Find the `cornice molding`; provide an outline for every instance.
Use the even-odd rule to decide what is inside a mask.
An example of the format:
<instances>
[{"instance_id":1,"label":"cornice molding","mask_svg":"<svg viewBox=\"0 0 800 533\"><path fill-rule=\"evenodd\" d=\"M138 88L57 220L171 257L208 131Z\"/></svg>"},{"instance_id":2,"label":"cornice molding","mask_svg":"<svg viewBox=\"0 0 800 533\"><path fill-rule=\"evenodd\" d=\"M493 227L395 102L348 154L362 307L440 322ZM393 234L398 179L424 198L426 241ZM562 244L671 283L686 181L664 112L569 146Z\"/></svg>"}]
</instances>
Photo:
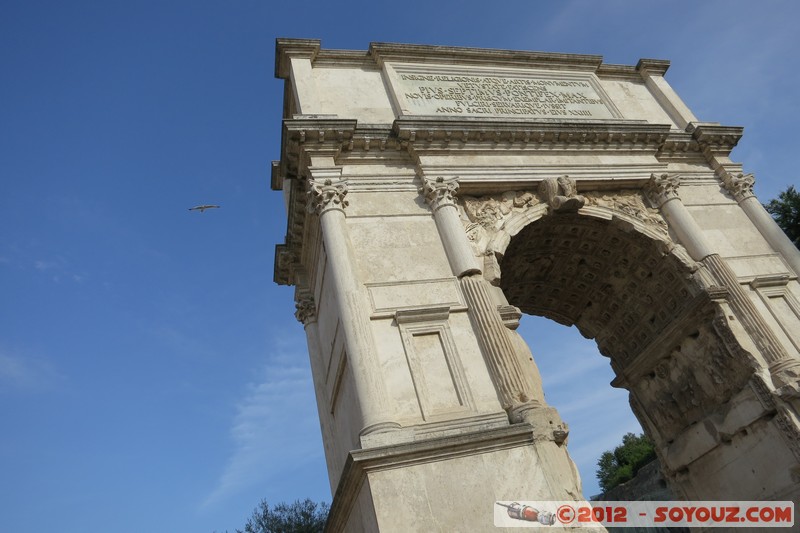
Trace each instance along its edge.
<instances>
[{"instance_id":1,"label":"cornice molding","mask_svg":"<svg viewBox=\"0 0 800 533\"><path fill-rule=\"evenodd\" d=\"M711 153L716 156L727 156L738 143L743 135L743 128L734 126L723 126L717 123L711 123L693 122L688 125L686 130L697 142L702 151Z\"/></svg>"},{"instance_id":2,"label":"cornice molding","mask_svg":"<svg viewBox=\"0 0 800 533\"><path fill-rule=\"evenodd\" d=\"M289 73L289 58L302 57L310 59L315 65L323 66L328 65L335 66L350 65L364 67L375 66L381 68L385 61L404 63L431 63L482 66L499 66L530 69L565 70L593 72L602 77L642 78L645 74L664 75L669 65L669 61L653 59L640 59L636 66L608 64L603 63L603 57L599 55L569 54L534 51L500 50L463 47L406 44L377 42L370 43L368 50L348 50L322 49L320 39L300 39L276 38L275 73L276 78L288 79Z\"/></svg>"},{"instance_id":3,"label":"cornice molding","mask_svg":"<svg viewBox=\"0 0 800 533\"><path fill-rule=\"evenodd\" d=\"M638 62L635 69L642 77L650 75L664 76L670 65L670 61L666 60L642 58Z\"/></svg>"},{"instance_id":4,"label":"cornice molding","mask_svg":"<svg viewBox=\"0 0 800 533\"><path fill-rule=\"evenodd\" d=\"M276 38L275 61L275 69L274 74L276 78L284 79L288 79L289 75L289 59L292 57L303 57L308 58L313 62L321 47L321 41L318 39L300 39Z\"/></svg>"},{"instance_id":5,"label":"cornice molding","mask_svg":"<svg viewBox=\"0 0 800 533\"><path fill-rule=\"evenodd\" d=\"M665 141L670 131L670 125L649 124L642 121L632 121L612 120L572 122L539 120L535 121L507 119L444 119L437 117L399 117L393 124L392 131L401 142L411 144L438 141L455 141L462 144L473 142L537 144L542 143L607 144L631 143L653 144L653 149Z\"/></svg>"},{"instance_id":6,"label":"cornice molding","mask_svg":"<svg viewBox=\"0 0 800 533\"><path fill-rule=\"evenodd\" d=\"M407 63L439 63L472 65L507 66L526 68L543 68L553 70L568 69L572 70L595 71L602 63L602 56L525 51L481 49L477 48L403 44L375 42L369 44L369 53L380 66L386 61L393 61Z\"/></svg>"}]
</instances>

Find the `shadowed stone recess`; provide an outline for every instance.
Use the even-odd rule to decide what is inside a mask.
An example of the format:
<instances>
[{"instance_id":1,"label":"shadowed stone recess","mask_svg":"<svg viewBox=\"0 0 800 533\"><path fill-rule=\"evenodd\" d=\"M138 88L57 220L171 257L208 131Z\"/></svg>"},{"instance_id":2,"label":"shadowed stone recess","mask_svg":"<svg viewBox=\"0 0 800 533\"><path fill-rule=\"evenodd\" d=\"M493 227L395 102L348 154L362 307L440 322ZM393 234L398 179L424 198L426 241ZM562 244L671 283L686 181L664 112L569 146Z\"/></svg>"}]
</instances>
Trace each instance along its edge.
<instances>
[{"instance_id":1,"label":"shadowed stone recess","mask_svg":"<svg viewBox=\"0 0 800 533\"><path fill-rule=\"evenodd\" d=\"M613 225L577 215L558 215L545 218L526 227L511 242L501 262L502 273L501 286L509 301L526 313L547 317L567 326L576 325L584 337L596 339L602 354L624 363L636 355L691 304L692 298L701 292L701 287L691 279L691 270L674 256L659 249L659 243L636 232L626 232Z\"/></svg>"}]
</instances>

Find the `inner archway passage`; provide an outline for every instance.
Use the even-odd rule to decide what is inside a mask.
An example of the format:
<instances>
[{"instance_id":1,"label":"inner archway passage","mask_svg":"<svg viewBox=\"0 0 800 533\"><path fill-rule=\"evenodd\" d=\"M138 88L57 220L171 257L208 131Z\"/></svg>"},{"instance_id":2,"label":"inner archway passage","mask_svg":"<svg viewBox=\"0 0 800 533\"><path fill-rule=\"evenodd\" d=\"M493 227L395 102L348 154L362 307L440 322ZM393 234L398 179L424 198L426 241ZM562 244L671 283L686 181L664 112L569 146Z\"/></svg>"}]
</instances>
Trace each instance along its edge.
<instances>
[{"instance_id":1,"label":"inner archway passage","mask_svg":"<svg viewBox=\"0 0 800 533\"><path fill-rule=\"evenodd\" d=\"M528 314L544 316L568 326L575 325L585 337L596 339L601 353L620 364L627 362L655 339L659 333L692 305L692 299L702 292L701 286L691 278L690 266L683 263L660 242L649 238L627 227L575 214L562 214L546 217L529 225L513 238L503 257L501 286L509 301Z\"/></svg>"},{"instance_id":2,"label":"inner archway passage","mask_svg":"<svg viewBox=\"0 0 800 533\"><path fill-rule=\"evenodd\" d=\"M501 286L509 302L529 314L547 317L566 325L575 325L585 337L595 339L602 354L610 358L616 376L614 384L629 390L631 407L645 430L658 446L667 477L671 479L676 493L685 497L701 497L678 450L693 446L693 427L716 419L729 410L733 398L747 388L754 368L751 358L734 339L719 306L695 275L696 267L683 259L666 243L639 232L629 224L575 213L549 215L531 223L512 238L501 260Z\"/></svg>"}]
</instances>

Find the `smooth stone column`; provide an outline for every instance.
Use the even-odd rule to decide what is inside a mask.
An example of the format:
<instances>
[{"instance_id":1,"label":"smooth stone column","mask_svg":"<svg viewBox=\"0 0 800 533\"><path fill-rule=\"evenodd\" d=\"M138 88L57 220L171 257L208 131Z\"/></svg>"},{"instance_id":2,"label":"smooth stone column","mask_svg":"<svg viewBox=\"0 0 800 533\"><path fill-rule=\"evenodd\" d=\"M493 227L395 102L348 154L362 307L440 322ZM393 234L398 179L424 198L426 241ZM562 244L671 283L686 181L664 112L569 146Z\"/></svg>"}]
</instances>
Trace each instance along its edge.
<instances>
[{"instance_id":1,"label":"smooth stone column","mask_svg":"<svg viewBox=\"0 0 800 533\"><path fill-rule=\"evenodd\" d=\"M480 274L481 270L469 244L455 202L455 196L459 187L457 179L444 180L441 176L433 180L423 178L423 187L418 191L423 195L433 211L435 221L450 264L455 276L459 278L473 274Z\"/></svg>"},{"instance_id":2,"label":"smooth stone column","mask_svg":"<svg viewBox=\"0 0 800 533\"><path fill-rule=\"evenodd\" d=\"M352 373L362 419L360 436L400 428L399 424L386 420L387 404L379 365L376 359L376 347L368 319L362 311L370 307L361 290L361 285L356 276L357 264L345 217L347 186L344 181L334 181L330 176L339 176L339 168L313 168L309 169L313 179L309 183L309 210L318 214L329 270L327 281L333 285L339 319L345 337L346 363Z\"/></svg>"}]
</instances>

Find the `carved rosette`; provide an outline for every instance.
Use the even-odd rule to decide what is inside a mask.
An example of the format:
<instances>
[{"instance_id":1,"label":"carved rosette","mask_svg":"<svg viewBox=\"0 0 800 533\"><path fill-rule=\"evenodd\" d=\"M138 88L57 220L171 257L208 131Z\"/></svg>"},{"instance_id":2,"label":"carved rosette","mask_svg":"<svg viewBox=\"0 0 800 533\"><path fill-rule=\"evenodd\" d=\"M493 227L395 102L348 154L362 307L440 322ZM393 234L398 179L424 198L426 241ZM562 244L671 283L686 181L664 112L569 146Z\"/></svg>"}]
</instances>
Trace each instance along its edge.
<instances>
[{"instance_id":1,"label":"carved rosette","mask_svg":"<svg viewBox=\"0 0 800 533\"><path fill-rule=\"evenodd\" d=\"M423 187L419 188L419 193L423 195L433 211L437 211L441 207L456 205L456 196L459 186L457 177L447 180L442 177L438 177L434 180L423 177Z\"/></svg>"},{"instance_id":2,"label":"carved rosette","mask_svg":"<svg viewBox=\"0 0 800 533\"><path fill-rule=\"evenodd\" d=\"M739 202L754 196L753 188L755 181L753 174L742 174L734 175L730 173L726 173L723 177L723 182L724 186L733 196Z\"/></svg>"},{"instance_id":3,"label":"carved rosette","mask_svg":"<svg viewBox=\"0 0 800 533\"><path fill-rule=\"evenodd\" d=\"M645 192L648 198L655 207L660 207L669 200L679 198L677 191L680 185L680 180L678 176L666 173L660 174L653 173L649 181L645 187Z\"/></svg>"},{"instance_id":4,"label":"carved rosette","mask_svg":"<svg viewBox=\"0 0 800 533\"><path fill-rule=\"evenodd\" d=\"M316 306L313 297L309 294L303 294L297 299L295 316L298 321L305 325L316 320Z\"/></svg>"},{"instance_id":5,"label":"carved rosette","mask_svg":"<svg viewBox=\"0 0 800 533\"><path fill-rule=\"evenodd\" d=\"M336 209L342 211L348 206L349 202L345 197L348 191L346 182L340 181L335 183L330 179L326 179L322 182L313 180L309 182L308 201L308 211L320 215L327 211Z\"/></svg>"}]
</instances>

